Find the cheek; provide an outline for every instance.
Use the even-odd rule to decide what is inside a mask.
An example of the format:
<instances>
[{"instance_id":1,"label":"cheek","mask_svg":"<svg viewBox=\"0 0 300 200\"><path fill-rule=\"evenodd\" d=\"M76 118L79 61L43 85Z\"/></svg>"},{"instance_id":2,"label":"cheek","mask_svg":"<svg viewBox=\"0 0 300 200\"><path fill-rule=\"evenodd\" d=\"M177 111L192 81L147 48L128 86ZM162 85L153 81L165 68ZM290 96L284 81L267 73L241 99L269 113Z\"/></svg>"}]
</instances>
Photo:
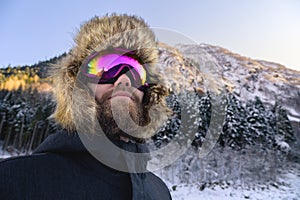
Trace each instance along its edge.
<instances>
[{"instance_id":1,"label":"cheek","mask_svg":"<svg viewBox=\"0 0 300 200\"><path fill-rule=\"evenodd\" d=\"M98 101L100 101L105 93L109 91L112 87L111 85L107 84L100 84L96 86L95 92L95 96Z\"/></svg>"},{"instance_id":2,"label":"cheek","mask_svg":"<svg viewBox=\"0 0 300 200\"><path fill-rule=\"evenodd\" d=\"M101 90L97 90L97 89L96 87L95 96L96 100L99 102L101 99L103 95L102 91Z\"/></svg>"},{"instance_id":3,"label":"cheek","mask_svg":"<svg viewBox=\"0 0 300 200\"><path fill-rule=\"evenodd\" d=\"M112 88L112 85L110 84L89 84L90 89L92 90L94 95L95 95L95 98L99 101L106 92Z\"/></svg>"}]
</instances>

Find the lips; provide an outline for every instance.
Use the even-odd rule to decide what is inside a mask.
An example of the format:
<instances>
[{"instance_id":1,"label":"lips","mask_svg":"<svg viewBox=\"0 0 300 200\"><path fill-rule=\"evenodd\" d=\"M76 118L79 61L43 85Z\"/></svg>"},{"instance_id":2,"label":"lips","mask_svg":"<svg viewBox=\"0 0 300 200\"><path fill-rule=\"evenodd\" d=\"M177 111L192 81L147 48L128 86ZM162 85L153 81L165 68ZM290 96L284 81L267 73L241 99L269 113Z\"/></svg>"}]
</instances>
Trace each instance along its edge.
<instances>
[{"instance_id":1,"label":"lips","mask_svg":"<svg viewBox=\"0 0 300 200\"><path fill-rule=\"evenodd\" d=\"M111 98L118 97L127 97L133 100L133 95L125 91L118 91L114 93L113 93L111 97Z\"/></svg>"}]
</instances>

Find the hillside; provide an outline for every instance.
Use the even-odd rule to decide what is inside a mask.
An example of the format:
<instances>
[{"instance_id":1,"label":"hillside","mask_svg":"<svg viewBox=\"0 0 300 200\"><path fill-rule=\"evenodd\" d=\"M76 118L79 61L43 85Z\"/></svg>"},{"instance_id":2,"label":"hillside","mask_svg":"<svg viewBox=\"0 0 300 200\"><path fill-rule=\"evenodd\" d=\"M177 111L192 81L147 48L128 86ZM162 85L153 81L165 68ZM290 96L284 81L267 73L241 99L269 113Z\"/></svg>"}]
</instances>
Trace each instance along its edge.
<instances>
[{"instance_id":1,"label":"hillside","mask_svg":"<svg viewBox=\"0 0 300 200\"><path fill-rule=\"evenodd\" d=\"M164 63L162 71L169 82L173 83L174 77L176 81L184 85L185 88L191 87L200 88L205 91L212 91L225 90L232 93L242 101L252 100L257 96L266 104L274 105L275 101L279 101L288 112L289 119L300 122L300 71L289 69L280 64L259 60L254 60L229 51L223 48L206 44L194 45L179 45L175 48L162 44L160 49L161 51L161 63Z\"/></svg>"}]
</instances>

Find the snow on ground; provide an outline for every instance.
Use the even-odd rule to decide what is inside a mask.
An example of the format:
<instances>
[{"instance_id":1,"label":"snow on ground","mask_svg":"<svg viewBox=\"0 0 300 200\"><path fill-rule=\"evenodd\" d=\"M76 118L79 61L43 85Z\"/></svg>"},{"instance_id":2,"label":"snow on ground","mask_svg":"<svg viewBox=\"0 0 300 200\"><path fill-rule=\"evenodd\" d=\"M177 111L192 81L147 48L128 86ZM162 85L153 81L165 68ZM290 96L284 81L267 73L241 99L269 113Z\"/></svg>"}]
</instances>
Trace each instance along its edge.
<instances>
[{"instance_id":1,"label":"snow on ground","mask_svg":"<svg viewBox=\"0 0 300 200\"><path fill-rule=\"evenodd\" d=\"M263 185L258 185L254 187L248 188L239 186L221 185L222 184L208 186L200 190L200 187L195 185L181 184L176 184L176 189L173 184L167 181L164 181L170 189L173 200L202 200L200 199L209 200L239 200L243 199L258 200L300 200L300 171L296 169L295 171L291 171L285 174L281 179L276 182L281 184ZM0 160L8 157L15 156L5 151L2 151L0 147Z\"/></svg>"},{"instance_id":2,"label":"snow on ground","mask_svg":"<svg viewBox=\"0 0 300 200\"><path fill-rule=\"evenodd\" d=\"M3 151L1 145L0 148L0 160L3 159L7 158L12 156L12 155L5 151Z\"/></svg>"},{"instance_id":3,"label":"snow on ground","mask_svg":"<svg viewBox=\"0 0 300 200\"><path fill-rule=\"evenodd\" d=\"M2 146L0 146L0 161L3 159L8 158L13 156L17 156L24 155L24 153L19 154L15 151L14 151L15 149L10 148L8 149L12 151L10 151L2 150Z\"/></svg>"},{"instance_id":4,"label":"snow on ground","mask_svg":"<svg viewBox=\"0 0 300 200\"><path fill-rule=\"evenodd\" d=\"M295 117L290 115L288 115L288 119L291 121L300 122L300 118L299 117Z\"/></svg>"},{"instance_id":5,"label":"snow on ground","mask_svg":"<svg viewBox=\"0 0 300 200\"><path fill-rule=\"evenodd\" d=\"M171 190L171 195L174 200L198 200L202 199L207 200L239 200L243 199L260 200L265 200L269 199L274 200L300 200L300 174L290 172L286 174L284 179L279 181L283 183L281 185L275 184L269 186L261 185L254 188L247 188L227 186L216 186L203 189L202 191L197 187L193 185L181 185L177 186L175 191ZM168 183L166 184L172 187L172 184Z\"/></svg>"},{"instance_id":6,"label":"snow on ground","mask_svg":"<svg viewBox=\"0 0 300 200\"><path fill-rule=\"evenodd\" d=\"M288 111L288 116L289 120L293 121L300 122L300 118L299 111L297 111L293 108L289 107L285 106L287 107L283 107Z\"/></svg>"}]
</instances>

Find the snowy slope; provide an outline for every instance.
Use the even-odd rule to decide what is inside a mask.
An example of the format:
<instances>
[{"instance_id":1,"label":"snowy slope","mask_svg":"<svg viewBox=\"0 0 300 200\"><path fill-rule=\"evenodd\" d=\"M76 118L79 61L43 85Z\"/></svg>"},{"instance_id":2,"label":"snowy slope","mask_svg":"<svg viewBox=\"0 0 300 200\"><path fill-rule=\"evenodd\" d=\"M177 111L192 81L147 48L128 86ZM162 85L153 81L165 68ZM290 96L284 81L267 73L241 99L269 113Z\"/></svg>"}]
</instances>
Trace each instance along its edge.
<instances>
[{"instance_id":1,"label":"snowy slope","mask_svg":"<svg viewBox=\"0 0 300 200\"><path fill-rule=\"evenodd\" d=\"M176 48L161 44L160 50L162 67L162 72L166 78L169 84L174 82L174 80L179 81L175 84L181 84L181 89L184 88L198 87L205 91L210 90L216 91L225 89L235 94L240 99L245 101L254 99L256 95L265 103L274 105L275 101L279 101L280 103L288 112L290 120L300 122L300 71L289 69L279 64L271 62L259 60L254 60L229 51L223 48L206 44L194 45L177 45Z\"/></svg>"},{"instance_id":2,"label":"snowy slope","mask_svg":"<svg viewBox=\"0 0 300 200\"><path fill-rule=\"evenodd\" d=\"M202 44L200 47L217 60L218 66L216 64L218 76L225 80L224 83L230 85L230 90L243 100L247 100L252 99L256 96L260 97L263 102L273 104L277 99L288 111L291 119L300 121L300 71L289 69L279 64L266 61L254 60L231 52L223 48L215 46ZM179 47L184 52L188 50L191 51L194 49L198 51L199 47L183 45Z\"/></svg>"},{"instance_id":3,"label":"snowy slope","mask_svg":"<svg viewBox=\"0 0 300 200\"><path fill-rule=\"evenodd\" d=\"M172 198L175 200L198 200L202 199L209 200L239 200L243 199L260 200L266 200L270 199L275 200L296 200L300 199L300 176L293 173L288 173L282 181L282 185L275 185L269 186L261 185L254 188L250 188L234 187L226 185L207 188L201 191L198 187L191 185L182 185L177 187L175 191L171 191Z\"/></svg>"},{"instance_id":4,"label":"snowy slope","mask_svg":"<svg viewBox=\"0 0 300 200\"><path fill-rule=\"evenodd\" d=\"M201 92L211 91L217 93L221 91L231 92L240 100L246 102L252 100L257 96L261 99L264 104L274 105L276 101L287 110L289 119L295 123L300 123L300 71L292 70L285 67L279 64L260 60L254 60L231 52L223 48L206 44L196 45L177 45L176 48L161 44L160 51L161 74L165 77L167 85L173 89L175 93L185 89L189 90L193 88ZM159 177L163 178L169 187L173 198L178 199L190 200L199 199L270 199L300 199L300 165L296 165L294 170L285 166L285 161L279 163L271 158L278 158L266 153L263 159L259 153L247 156L240 155L240 159L233 155L226 160L223 153L197 165L187 166L187 163L194 162L195 159L190 159L186 156L172 167L157 173ZM234 178L228 176L235 176L236 167L229 162L235 162L245 168L236 177L237 182L242 179L246 179L245 174L249 178L260 177L259 181L250 186L237 183L230 184ZM209 182L209 178L204 178L205 171L209 174L216 174L216 183L203 188L198 181ZM273 182L263 181L271 174L280 177ZM223 177L215 170L219 167L225 170L225 177ZM211 167L211 162L215 163L215 159L217 164L215 168ZM299 127L294 132L300 137ZM228 184L221 184L220 180L226 180ZM197 179L195 182L191 183L193 179ZM272 173L273 168L276 172ZM279 175L276 170L281 173ZM267 173L263 172L265 169ZM194 178L198 176L201 178Z\"/></svg>"}]
</instances>

